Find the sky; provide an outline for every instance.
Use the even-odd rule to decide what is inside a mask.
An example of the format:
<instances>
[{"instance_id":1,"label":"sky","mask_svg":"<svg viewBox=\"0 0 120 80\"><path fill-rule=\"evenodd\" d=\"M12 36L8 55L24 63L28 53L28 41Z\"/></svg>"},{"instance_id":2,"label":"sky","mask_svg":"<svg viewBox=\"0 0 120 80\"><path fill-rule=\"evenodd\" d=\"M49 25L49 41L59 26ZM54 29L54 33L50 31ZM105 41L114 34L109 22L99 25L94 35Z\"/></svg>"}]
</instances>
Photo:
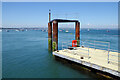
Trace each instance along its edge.
<instances>
[{"instance_id":1,"label":"sky","mask_svg":"<svg viewBox=\"0 0 120 80\"><path fill-rule=\"evenodd\" d=\"M2 0L2 2L119 2L119 0Z\"/></svg>"},{"instance_id":2,"label":"sky","mask_svg":"<svg viewBox=\"0 0 120 80\"><path fill-rule=\"evenodd\" d=\"M2 5L2 21L3 27L47 27L48 23L48 17L49 9L51 9L52 19L60 18L61 19L75 19L80 21L82 29L83 28L117 28L118 26L118 2L3 2ZM69 23L65 24L58 24L63 27L69 26L70 27L74 27L74 23Z\"/></svg>"}]
</instances>

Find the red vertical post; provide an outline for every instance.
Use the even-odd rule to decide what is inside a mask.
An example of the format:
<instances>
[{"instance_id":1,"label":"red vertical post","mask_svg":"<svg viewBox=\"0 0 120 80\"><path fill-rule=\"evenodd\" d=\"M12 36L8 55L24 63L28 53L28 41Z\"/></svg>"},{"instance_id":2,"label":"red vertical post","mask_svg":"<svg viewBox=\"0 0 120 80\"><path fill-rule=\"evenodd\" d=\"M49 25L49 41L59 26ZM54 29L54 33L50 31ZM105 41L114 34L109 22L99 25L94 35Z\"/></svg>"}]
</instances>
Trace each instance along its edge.
<instances>
[{"instance_id":1,"label":"red vertical post","mask_svg":"<svg viewBox=\"0 0 120 80\"><path fill-rule=\"evenodd\" d=\"M51 10L49 10L49 23L51 20Z\"/></svg>"},{"instance_id":2,"label":"red vertical post","mask_svg":"<svg viewBox=\"0 0 120 80\"><path fill-rule=\"evenodd\" d=\"M52 23L49 22L48 25L48 50L51 51L52 51Z\"/></svg>"},{"instance_id":3,"label":"red vertical post","mask_svg":"<svg viewBox=\"0 0 120 80\"><path fill-rule=\"evenodd\" d=\"M53 43L52 47L53 51L59 50L58 49L58 22L57 21L53 21Z\"/></svg>"},{"instance_id":4,"label":"red vertical post","mask_svg":"<svg viewBox=\"0 0 120 80\"><path fill-rule=\"evenodd\" d=\"M80 22L76 22L75 31L75 40L77 40L77 45L79 48L80 44Z\"/></svg>"}]
</instances>

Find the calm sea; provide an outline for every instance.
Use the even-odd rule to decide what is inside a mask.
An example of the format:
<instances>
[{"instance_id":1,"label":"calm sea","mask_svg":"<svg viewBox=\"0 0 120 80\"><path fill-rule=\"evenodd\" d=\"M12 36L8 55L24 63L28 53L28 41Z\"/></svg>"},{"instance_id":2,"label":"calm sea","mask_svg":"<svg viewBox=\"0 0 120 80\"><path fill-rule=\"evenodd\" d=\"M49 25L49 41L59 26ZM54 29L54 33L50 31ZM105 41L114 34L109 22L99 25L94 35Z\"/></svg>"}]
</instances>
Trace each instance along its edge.
<instances>
[{"instance_id":1,"label":"calm sea","mask_svg":"<svg viewBox=\"0 0 120 80\"><path fill-rule=\"evenodd\" d=\"M16 32L15 30L11 30L8 32L7 32L4 30L3 29L2 36L2 54L3 64L3 77L6 78L95 78L96 76L96 74L91 72L81 71L83 70L78 70L74 68L69 65L65 64L60 61L55 60L54 56L49 52L48 51L48 34L49 33L38 30L32 30ZM93 40L101 41L110 42L110 48L116 50L118 49L118 31L116 30L109 29L109 31L106 30L108 29L100 30L90 29L89 31L86 29L82 29L80 33L81 33L81 40ZM71 41L75 39L75 31L71 29L68 29L69 32L65 32L66 30L64 29L63 31L59 31L59 49L62 49L62 42L65 41Z\"/></svg>"}]
</instances>

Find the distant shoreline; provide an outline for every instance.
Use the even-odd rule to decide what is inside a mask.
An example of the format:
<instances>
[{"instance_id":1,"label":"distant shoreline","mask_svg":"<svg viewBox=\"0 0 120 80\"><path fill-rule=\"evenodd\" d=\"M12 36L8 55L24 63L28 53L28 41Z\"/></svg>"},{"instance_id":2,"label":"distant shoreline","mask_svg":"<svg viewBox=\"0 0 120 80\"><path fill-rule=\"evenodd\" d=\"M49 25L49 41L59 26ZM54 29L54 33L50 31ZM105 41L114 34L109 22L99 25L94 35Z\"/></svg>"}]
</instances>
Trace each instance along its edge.
<instances>
[{"instance_id":1,"label":"distant shoreline","mask_svg":"<svg viewBox=\"0 0 120 80\"><path fill-rule=\"evenodd\" d=\"M80 28L83 29L89 29L102 30L118 30L118 28ZM47 27L43 27L35 28L31 27L33 28L0 28L1 29L49 29ZM74 28L58 28L61 29L76 29ZM119 30L120 30L120 29L119 28Z\"/></svg>"},{"instance_id":2,"label":"distant shoreline","mask_svg":"<svg viewBox=\"0 0 120 80\"><path fill-rule=\"evenodd\" d=\"M0 29L43 29L43 28L0 28ZM44 28L45 29L45 28Z\"/></svg>"}]
</instances>

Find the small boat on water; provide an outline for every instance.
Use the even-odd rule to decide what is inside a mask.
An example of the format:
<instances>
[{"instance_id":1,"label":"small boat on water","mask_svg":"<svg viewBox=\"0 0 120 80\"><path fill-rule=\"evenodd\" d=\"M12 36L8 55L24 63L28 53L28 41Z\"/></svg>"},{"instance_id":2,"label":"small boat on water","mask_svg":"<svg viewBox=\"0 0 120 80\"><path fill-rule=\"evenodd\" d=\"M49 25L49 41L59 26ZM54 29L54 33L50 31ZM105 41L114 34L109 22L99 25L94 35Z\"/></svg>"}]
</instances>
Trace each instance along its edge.
<instances>
[{"instance_id":1,"label":"small boat on water","mask_svg":"<svg viewBox=\"0 0 120 80\"><path fill-rule=\"evenodd\" d=\"M1 30L0 30L1 33L3 31Z\"/></svg>"},{"instance_id":2,"label":"small boat on water","mask_svg":"<svg viewBox=\"0 0 120 80\"><path fill-rule=\"evenodd\" d=\"M6 30L6 32L9 32L9 30Z\"/></svg>"},{"instance_id":3,"label":"small boat on water","mask_svg":"<svg viewBox=\"0 0 120 80\"><path fill-rule=\"evenodd\" d=\"M19 31L26 31L24 29L20 29Z\"/></svg>"},{"instance_id":4,"label":"small boat on water","mask_svg":"<svg viewBox=\"0 0 120 80\"><path fill-rule=\"evenodd\" d=\"M69 32L67 29L65 32Z\"/></svg>"},{"instance_id":5,"label":"small boat on water","mask_svg":"<svg viewBox=\"0 0 120 80\"><path fill-rule=\"evenodd\" d=\"M107 32L110 32L108 29Z\"/></svg>"},{"instance_id":6,"label":"small boat on water","mask_svg":"<svg viewBox=\"0 0 120 80\"><path fill-rule=\"evenodd\" d=\"M20 30L23 31L24 31L24 29Z\"/></svg>"},{"instance_id":7,"label":"small boat on water","mask_svg":"<svg viewBox=\"0 0 120 80\"><path fill-rule=\"evenodd\" d=\"M41 31L44 32L44 30Z\"/></svg>"},{"instance_id":8,"label":"small boat on water","mask_svg":"<svg viewBox=\"0 0 120 80\"><path fill-rule=\"evenodd\" d=\"M18 28L17 30L14 31L19 32Z\"/></svg>"},{"instance_id":9,"label":"small boat on water","mask_svg":"<svg viewBox=\"0 0 120 80\"><path fill-rule=\"evenodd\" d=\"M90 30L91 29L86 30L89 32Z\"/></svg>"}]
</instances>

